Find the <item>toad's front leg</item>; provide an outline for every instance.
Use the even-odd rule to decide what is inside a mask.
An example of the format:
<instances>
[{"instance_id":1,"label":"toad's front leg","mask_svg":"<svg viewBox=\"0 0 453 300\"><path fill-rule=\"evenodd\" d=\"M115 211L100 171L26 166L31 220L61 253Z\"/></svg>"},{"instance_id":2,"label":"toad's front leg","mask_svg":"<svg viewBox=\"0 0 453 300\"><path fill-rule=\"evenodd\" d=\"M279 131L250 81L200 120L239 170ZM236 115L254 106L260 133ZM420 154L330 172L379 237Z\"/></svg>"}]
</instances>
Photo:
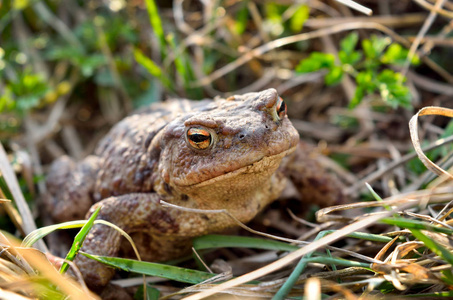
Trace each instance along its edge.
<instances>
[{"instance_id":1,"label":"toad's front leg","mask_svg":"<svg viewBox=\"0 0 453 300\"><path fill-rule=\"evenodd\" d=\"M180 231L179 220L181 213L180 211L163 207L159 202L159 195L150 193L137 193L108 198L94 205L88 214L90 216L98 206L103 205L97 218L108 221L115 224L129 234L134 233L143 233L147 235L146 242L149 245L143 245L139 248L147 249L147 253L139 253L149 260L162 261L181 254L180 252L190 249L190 245L187 238L181 237L180 240L176 237ZM81 250L91 254L106 256L117 256L121 246L122 238L120 234L115 230L103 224L95 224L87 237ZM83 256L79 255L75 261L84 276L85 280L89 286L93 287L106 285L114 274L115 270ZM185 244L180 247L181 241ZM170 246L176 243L176 246Z\"/></svg>"}]
</instances>

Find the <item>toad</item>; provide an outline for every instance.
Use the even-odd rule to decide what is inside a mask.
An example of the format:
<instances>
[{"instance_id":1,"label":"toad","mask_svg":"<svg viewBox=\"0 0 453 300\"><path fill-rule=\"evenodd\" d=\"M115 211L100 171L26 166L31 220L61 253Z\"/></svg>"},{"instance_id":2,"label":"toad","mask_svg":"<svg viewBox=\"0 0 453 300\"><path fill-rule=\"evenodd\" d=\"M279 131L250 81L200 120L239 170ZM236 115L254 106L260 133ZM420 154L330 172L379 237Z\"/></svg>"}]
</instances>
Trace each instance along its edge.
<instances>
[{"instance_id":1,"label":"toad","mask_svg":"<svg viewBox=\"0 0 453 300\"><path fill-rule=\"evenodd\" d=\"M116 125L99 144L94 154L77 163L65 156L53 162L47 178L48 195L46 202L48 213L56 222L60 222L88 217L98 206L103 205L98 218L110 221L132 235L143 259L150 261L165 261L191 251L191 238L210 233L220 232L237 224L225 214L200 213L162 206L160 200L186 208L201 210L213 210L224 209L244 223L249 221L267 205L279 197L288 182L292 182L306 202L312 201L323 206L342 202L341 184L337 179L327 173L314 158L299 146L299 135L288 118L286 104L273 88L259 92L201 101L172 100L152 105L127 117ZM117 256L122 248L122 239L119 233L104 225L94 225L83 246L83 251L99 255ZM113 269L79 255L76 262L89 286L106 285L114 273Z\"/></svg>"}]
</instances>

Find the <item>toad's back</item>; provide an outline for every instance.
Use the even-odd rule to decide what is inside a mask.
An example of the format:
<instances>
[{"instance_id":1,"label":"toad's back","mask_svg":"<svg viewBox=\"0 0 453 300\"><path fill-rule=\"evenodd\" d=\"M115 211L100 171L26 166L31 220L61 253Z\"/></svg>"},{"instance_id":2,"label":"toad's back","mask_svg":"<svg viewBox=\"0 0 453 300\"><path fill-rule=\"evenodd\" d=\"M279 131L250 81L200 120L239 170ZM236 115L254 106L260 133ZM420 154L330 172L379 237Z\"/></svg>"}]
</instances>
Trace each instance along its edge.
<instances>
[{"instance_id":1,"label":"toad's back","mask_svg":"<svg viewBox=\"0 0 453 300\"><path fill-rule=\"evenodd\" d=\"M166 102L154 104L133 114L115 125L101 142L96 149L95 154L99 159L99 171L97 175L93 194L95 202L111 196L115 196L135 192L152 192L156 176L156 168L159 161L161 150L159 142L152 142L166 125L180 115L191 115L215 107L215 102L211 100L195 101L182 99L180 100L170 100Z\"/></svg>"}]
</instances>

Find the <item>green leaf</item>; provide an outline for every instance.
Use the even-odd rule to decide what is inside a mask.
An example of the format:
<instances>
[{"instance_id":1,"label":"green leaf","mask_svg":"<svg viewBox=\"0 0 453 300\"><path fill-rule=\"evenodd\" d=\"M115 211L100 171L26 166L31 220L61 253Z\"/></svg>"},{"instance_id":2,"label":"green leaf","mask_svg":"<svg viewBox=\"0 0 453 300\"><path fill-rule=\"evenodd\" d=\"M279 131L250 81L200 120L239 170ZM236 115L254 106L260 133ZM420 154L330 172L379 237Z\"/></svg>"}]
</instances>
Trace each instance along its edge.
<instances>
[{"instance_id":1,"label":"green leaf","mask_svg":"<svg viewBox=\"0 0 453 300\"><path fill-rule=\"evenodd\" d=\"M341 40L340 45L340 50L344 52L346 55L350 55L355 52L356 51L354 51L357 45L359 36L357 32L353 32L349 34L345 37L345 38Z\"/></svg>"},{"instance_id":2,"label":"green leaf","mask_svg":"<svg viewBox=\"0 0 453 300\"><path fill-rule=\"evenodd\" d=\"M342 79L343 75L343 71L342 67L338 66L335 66L331 68L329 73L325 76L325 83L328 85L334 85L339 83Z\"/></svg>"},{"instance_id":3,"label":"green leaf","mask_svg":"<svg viewBox=\"0 0 453 300\"><path fill-rule=\"evenodd\" d=\"M358 42L358 37L359 39L358 33L354 32L352 32L343 39L341 40L340 45L340 50L338 54L340 61L344 64L348 64L353 65L360 61L362 57L363 56L361 51L355 50L356 47Z\"/></svg>"},{"instance_id":4,"label":"green leaf","mask_svg":"<svg viewBox=\"0 0 453 300\"><path fill-rule=\"evenodd\" d=\"M160 290L156 288L152 287L149 285L147 285L147 300L158 300L160 296Z\"/></svg>"},{"instance_id":5,"label":"green leaf","mask_svg":"<svg viewBox=\"0 0 453 300\"><path fill-rule=\"evenodd\" d=\"M385 64L389 64L402 65L406 62L409 51L409 50L405 48L399 44L395 43L392 43L387 49L383 55L381 61ZM416 65L420 64L420 59L416 54L412 59L411 64Z\"/></svg>"},{"instance_id":6,"label":"green leaf","mask_svg":"<svg viewBox=\"0 0 453 300\"><path fill-rule=\"evenodd\" d=\"M79 251L82 246L85 239L88 233L91 229L93 225L95 220L99 213L102 207L103 206L99 206L93 213L91 216L75 237L74 240L73 245L72 245L70 250L66 256L65 260L60 269L60 273L62 274L66 272L69 267L69 265L66 261L73 261L75 257Z\"/></svg>"},{"instance_id":7,"label":"green leaf","mask_svg":"<svg viewBox=\"0 0 453 300\"><path fill-rule=\"evenodd\" d=\"M365 95L364 87L358 86L355 91L354 95L350 102L349 107L351 109L356 107L362 100Z\"/></svg>"},{"instance_id":8,"label":"green leaf","mask_svg":"<svg viewBox=\"0 0 453 300\"><path fill-rule=\"evenodd\" d=\"M374 79L373 72L369 71L363 71L358 73L356 77L356 81L357 85L363 89L363 92L369 93L373 93L376 89L376 85Z\"/></svg>"},{"instance_id":9,"label":"green leaf","mask_svg":"<svg viewBox=\"0 0 453 300\"><path fill-rule=\"evenodd\" d=\"M113 267L121 269L125 271L148 275L149 276L155 276L186 283L197 284L216 276L215 274L173 266L161 264L114 257L101 256L80 252L80 253L89 258Z\"/></svg>"},{"instance_id":10,"label":"green leaf","mask_svg":"<svg viewBox=\"0 0 453 300\"><path fill-rule=\"evenodd\" d=\"M317 52L312 52L309 57L305 59L300 61L300 63L296 67L295 71L301 73L305 73L314 72L324 68L332 69L335 65L335 56L332 54Z\"/></svg>"},{"instance_id":11,"label":"green leaf","mask_svg":"<svg viewBox=\"0 0 453 300\"><path fill-rule=\"evenodd\" d=\"M303 4L298 7L293 15L290 19L290 28L293 32L297 33L301 31L303 27L304 24L308 18L309 17L310 9L307 5Z\"/></svg>"},{"instance_id":12,"label":"green leaf","mask_svg":"<svg viewBox=\"0 0 453 300\"><path fill-rule=\"evenodd\" d=\"M134 300L144 300L142 299L151 300L158 300L160 296L160 290L154 287L150 284L146 284L146 298L144 298L144 287L143 285L139 286L137 290L134 295Z\"/></svg>"},{"instance_id":13,"label":"green leaf","mask_svg":"<svg viewBox=\"0 0 453 300\"><path fill-rule=\"evenodd\" d=\"M362 52L358 51L353 52L350 54L345 54L347 53L343 51L339 51L338 55L340 60L343 64L347 64L354 65L359 62L362 58L363 56Z\"/></svg>"},{"instance_id":14,"label":"green leaf","mask_svg":"<svg viewBox=\"0 0 453 300\"><path fill-rule=\"evenodd\" d=\"M39 105L42 99L49 89L48 82L39 74L34 73L30 73L30 71L26 70L14 81L9 83L9 87L2 96L5 105L16 109L19 111L25 111L35 107ZM14 99L15 102L13 107L8 101L9 100Z\"/></svg>"},{"instance_id":15,"label":"green leaf","mask_svg":"<svg viewBox=\"0 0 453 300\"><path fill-rule=\"evenodd\" d=\"M362 41L362 48L364 51L366 57L369 58L374 58L375 56L375 52L372 46L372 44L370 40L368 39L366 39Z\"/></svg>"},{"instance_id":16,"label":"green leaf","mask_svg":"<svg viewBox=\"0 0 453 300\"><path fill-rule=\"evenodd\" d=\"M401 73L388 69L386 69L379 73L377 77L379 90L381 97L385 101L394 108L400 106L408 108L411 107L411 95L408 87L403 84L407 80Z\"/></svg>"},{"instance_id":17,"label":"green leaf","mask_svg":"<svg viewBox=\"0 0 453 300\"><path fill-rule=\"evenodd\" d=\"M391 44L391 39L388 37L377 37L376 35L372 35L370 39L363 40L362 45L365 55L368 59L372 59L372 60L377 58L380 56L387 46Z\"/></svg>"}]
</instances>

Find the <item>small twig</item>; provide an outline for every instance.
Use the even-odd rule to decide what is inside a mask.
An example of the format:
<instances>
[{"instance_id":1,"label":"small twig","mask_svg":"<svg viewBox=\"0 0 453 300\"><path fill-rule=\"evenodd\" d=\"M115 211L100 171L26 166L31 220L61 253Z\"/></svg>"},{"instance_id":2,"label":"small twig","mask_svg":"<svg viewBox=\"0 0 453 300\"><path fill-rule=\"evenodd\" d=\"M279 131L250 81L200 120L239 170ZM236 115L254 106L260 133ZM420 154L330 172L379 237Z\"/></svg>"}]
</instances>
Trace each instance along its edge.
<instances>
[{"instance_id":1,"label":"small twig","mask_svg":"<svg viewBox=\"0 0 453 300\"><path fill-rule=\"evenodd\" d=\"M348 17L338 16L331 18L310 18L304 23L304 27L313 28L315 29L329 27L342 24L354 22L371 22L378 23L384 26L395 28L407 27L417 25L422 23L426 19L427 13L407 13L409 14L395 15L390 15L386 16L380 15L369 17Z\"/></svg>"},{"instance_id":2,"label":"small twig","mask_svg":"<svg viewBox=\"0 0 453 300\"><path fill-rule=\"evenodd\" d=\"M373 11L370 9L362 5L361 5L354 1L350 0L336 0L336 1L345 5L349 7L366 15L372 15Z\"/></svg>"},{"instance_id":3,"label":"small twig","mask_svg":"<svg viewBox=\"0 0 453 300\"><path fill-rule=\"evenodd\" d=\"M421 6L430 11L441 15L448 18L453 18L453 12L443 9L436 4L437 5L432 5L432 4L426 1L422 0L412 0L416 2Z\"/></svg>"},{"instance_id":4,"label":"small twig","mask_svg":"<svg viewBox=\"0 0 453 300\"><path fill-rule=\"evenodd\" d=\"M212 274L214 273L204 261L198 253L194 247L192 247L192 252L203 265L208 272Z\"/></svg>"},{"instance_id":5,"label":"small twig","mask_svg":"<svg viewBox=\"0 0 453 300\"><path fill-rule=\"evenodd\" d=\"M292 219L306 226L314 228L319 226L318 224L312 223L296 216L289 208L287 208L287 212L288 212Z\"/></svg>"},{"instance_id":6,"label":"small twig","mask_svg":"<svg viewBox=\"0 0 453 300\"><path fill-rule=\"evenodd\" d=\"M177 28L183 33L189 36L190 35L194 32L194 29L187 24L184 19L184 13L182 3L183 5L184 0L176 0L174 1L173 2L173 15Z\"/></svg>"}]
</instances>

